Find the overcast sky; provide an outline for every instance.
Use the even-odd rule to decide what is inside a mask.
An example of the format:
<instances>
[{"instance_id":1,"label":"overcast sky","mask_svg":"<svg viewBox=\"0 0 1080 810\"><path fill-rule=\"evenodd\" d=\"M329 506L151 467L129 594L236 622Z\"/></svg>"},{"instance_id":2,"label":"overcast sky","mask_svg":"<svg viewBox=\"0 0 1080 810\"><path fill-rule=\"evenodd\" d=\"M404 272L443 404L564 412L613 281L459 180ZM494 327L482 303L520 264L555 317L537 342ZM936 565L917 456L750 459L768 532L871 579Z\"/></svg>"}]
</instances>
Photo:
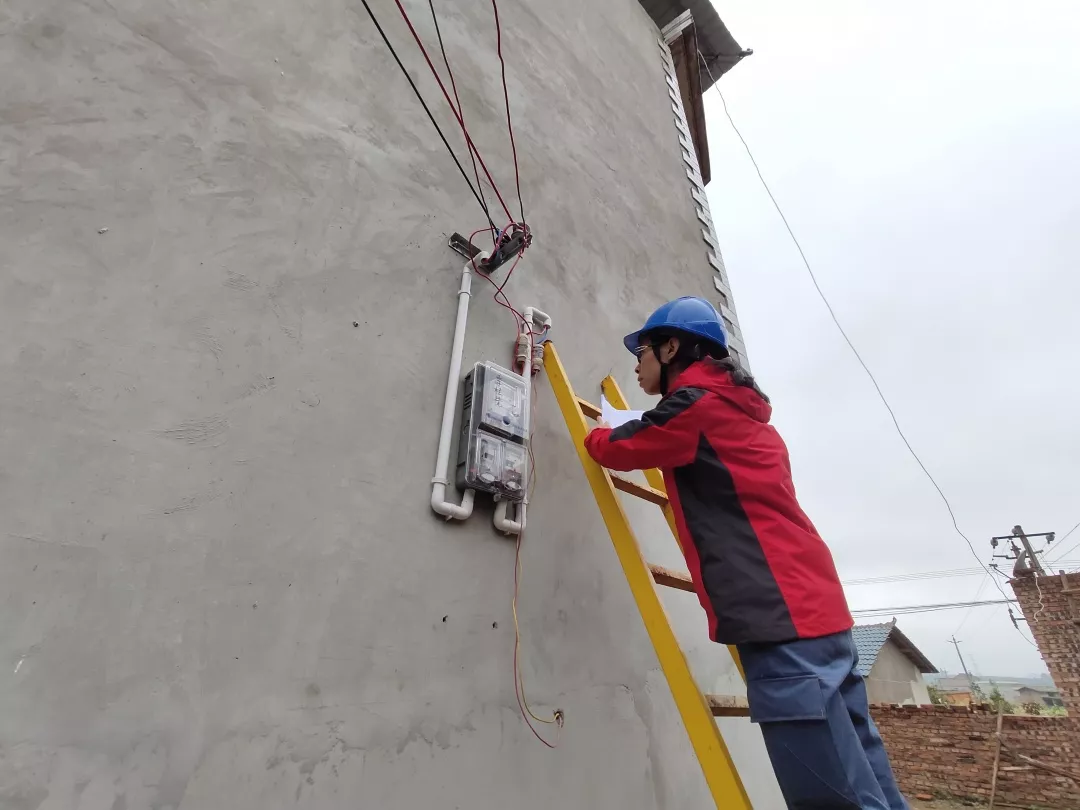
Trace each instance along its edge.
<instances>
[{"instance_id":1,"label":"overcast sky","mask_svg":"<svg viewBox=\"0 0 1080 810\"><path fill-rule=\"evenodd\" d=\"M959 523L984 561L990 562L989 539L1020 523L1028 532L1066 531L1080 520L1080 271L1080 11L1074 2L981 3L942 0L896 3L718 0L717 9L737 40L755 53L719 81L731 111L801 242L837 314L881 384L912 443L953 504ZM705 101L712 164L711 203L753 369L775 405L774 421L789 443L801 500L834 551L843 579L974 566L978 562L953 528L938 495L904 448L870 382L836 330L727 120L714 90ZM1011 627L1004 606L900 616L899 625L940 669L958 670L959 662L947 638L956 631L969 665L980 674L1021 675L1045 671L1036 650ZM1001 598L984 575L848 588L852 608ZM1080 530L1050 551L1050 559L1080 540ZM1066 557L1080 561L1080 547Z\"/></svg>"}]
</instances>

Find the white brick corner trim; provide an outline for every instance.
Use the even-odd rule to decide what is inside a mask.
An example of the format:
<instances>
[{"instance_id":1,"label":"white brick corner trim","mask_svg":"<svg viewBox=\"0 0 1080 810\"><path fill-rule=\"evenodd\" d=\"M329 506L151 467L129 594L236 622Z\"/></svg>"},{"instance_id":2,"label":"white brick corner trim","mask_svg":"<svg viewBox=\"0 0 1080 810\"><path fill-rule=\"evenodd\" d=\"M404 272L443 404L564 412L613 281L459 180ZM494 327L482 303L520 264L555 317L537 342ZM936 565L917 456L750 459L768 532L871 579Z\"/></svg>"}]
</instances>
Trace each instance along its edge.
<instances>
[{"instance_id":1,"label":"white brick corner trim","mask_svg":"<svg viewBox=\"0 0 1080 810\"><path fill-rule=\"evenodd\" d=\"M664 39L657 39L674 119L675 131L686 172L688 193L701 229L704 252L704 260L711 278L714 291L711 297L724 318L729 334L729 344L734 356L742 365L749 367L746 351L734 304L727 273L719 248L719 243L684 110L670 49Z\"/></svg>"}]
</instances>

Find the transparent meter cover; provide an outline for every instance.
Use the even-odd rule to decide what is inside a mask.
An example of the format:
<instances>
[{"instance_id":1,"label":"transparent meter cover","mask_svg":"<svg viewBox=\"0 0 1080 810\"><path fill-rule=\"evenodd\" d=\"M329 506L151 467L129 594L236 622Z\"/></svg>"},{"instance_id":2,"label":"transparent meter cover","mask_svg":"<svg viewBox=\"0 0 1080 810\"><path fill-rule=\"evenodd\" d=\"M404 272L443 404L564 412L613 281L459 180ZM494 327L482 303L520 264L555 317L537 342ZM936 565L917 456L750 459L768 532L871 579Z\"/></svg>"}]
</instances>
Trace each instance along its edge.
<instances>
[{"instance_id":1,"label":"transparent meter cover","mask_svg":"<svg viewBox=\"0 0 1080 810\"><path fill-rule=\"evenodd\" d=\"M485 363L482 403L480 418L481 424L501 433L524 439L526 431L526 389L524 379L491 363Z\"/></svg>"},{"instance_id":2,"label":"transparent meter cover","mask_svg":"<svg viewBox=\"0 0 1080 810\"><path fill-rule=\"evenodd\" d=\"M504 444L504 449L501 481L504 489L510 496L522 497L524 492L527 458L527 452L525 447L508 442Z\"/></svg>"},{"instance_id":3,"label":"transparent meter cover","mask_svg":"<svg viewBox=\"0 0 1080 810\"><path fill-rule=\"evenodd\" d=\"M524 494L527 452L525 448L508 440L482 432L477 432L469 449L465 477L465 481L467 486L497 494L509 500L520 500Z\"/></svg>"}]
</instances>

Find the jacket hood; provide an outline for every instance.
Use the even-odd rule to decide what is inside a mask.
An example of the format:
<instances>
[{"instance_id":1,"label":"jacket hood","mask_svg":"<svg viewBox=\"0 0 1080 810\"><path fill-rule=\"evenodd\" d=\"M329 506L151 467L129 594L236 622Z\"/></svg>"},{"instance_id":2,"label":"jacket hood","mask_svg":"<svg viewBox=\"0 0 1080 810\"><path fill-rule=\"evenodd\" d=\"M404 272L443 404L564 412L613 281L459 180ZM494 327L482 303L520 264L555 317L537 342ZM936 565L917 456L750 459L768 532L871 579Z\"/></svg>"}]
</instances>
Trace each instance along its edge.
<instances>
[{"instance_id":1,"label":"jacket hood","mask_svg":"<svg viewBox=\"0 0 1080 810\"><path fill-rule=\"evenodd\" d=\"M754 388L734 383L732 372L716 361L705 359L693 363L673 379L670 386L670 392L683 387L699 388L713 393L759 422L768 424L772 413L772 407Z\"/></svg>"}]
</instances>

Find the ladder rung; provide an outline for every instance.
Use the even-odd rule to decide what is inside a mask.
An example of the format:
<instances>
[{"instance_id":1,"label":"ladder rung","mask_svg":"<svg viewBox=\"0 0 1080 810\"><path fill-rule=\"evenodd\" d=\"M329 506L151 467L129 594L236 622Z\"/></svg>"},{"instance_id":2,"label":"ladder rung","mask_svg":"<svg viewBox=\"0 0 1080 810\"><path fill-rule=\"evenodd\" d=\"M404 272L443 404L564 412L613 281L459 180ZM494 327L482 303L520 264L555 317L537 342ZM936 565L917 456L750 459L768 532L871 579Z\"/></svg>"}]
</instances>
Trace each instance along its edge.
<instances>
[{"instance_id":1,"label":"ladder rung","mask_svg":"<svg viewBox=\"0 0 1080 810\"><path fill-rule=\"evenodd\" d=\"M655 504L662 507L668 505L668 499L665 493L646 485L638 483L614 473L610 473L614 486L618 490Z\"/></svg>"},{"instance_id":2,"label":"ladder rung","mask_svg":"<svg viewBox=\"0 0 1080 810\"><path fill-rule=\"evenodd\" d=\"M649 567L656 584L665 586L689 592L695 592L693 582L688 574L671 570L655 564L650 563Z\"/></svg>"},{"instance_id":3,"label":"ladder rung","mask_svg":"<svg viewBox=\"0 0 1080 810\"><path fill-rule=\"evenodd\" d=\"M601 411L599 407L579 397L575 397L578 405L586 417L596 419L600 417Z\"/></svg>"},{"instance_id":4,"label":"ladder rung","mask_svg":"<svg viewBox=\"0 0 1080 810\"><path fill-rule=\"evenodd\" d=\"M746 697L723 695L710 695L705 696L714 717L750 717L750 710Z\"/></svg>"}]
</instances>

